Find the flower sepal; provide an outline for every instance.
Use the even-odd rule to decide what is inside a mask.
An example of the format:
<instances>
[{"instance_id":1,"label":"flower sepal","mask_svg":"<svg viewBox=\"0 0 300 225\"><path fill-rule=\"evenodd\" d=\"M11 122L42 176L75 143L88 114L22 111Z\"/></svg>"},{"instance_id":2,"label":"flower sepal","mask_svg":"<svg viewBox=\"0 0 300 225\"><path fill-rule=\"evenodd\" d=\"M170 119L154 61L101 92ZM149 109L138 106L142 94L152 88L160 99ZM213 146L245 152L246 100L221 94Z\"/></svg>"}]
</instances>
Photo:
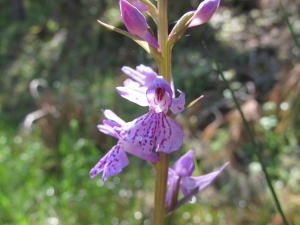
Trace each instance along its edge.
<instances>
[{"instance_id":1,"label":"flower sepal","mask_svg":"<svg viewBox=\"0 0 300 225\"><path fill-rule=\"evenodd\" d=\"M190 12L185 13L177 22L175 26L173 28L169 36L168 40L171 45L174 45L175 42L180 39L180 38L185 32L188 28L188 24L187 24L189 20L193 17L195 13L194 11L190 11Z\"/></svg>"},{"instance_id":2,"label":"flower sepal","mask_svg":"<svg viewBox=\"0 0 300 225\"><path fill-rule=\"evenodd\" d=\"M130 38L135 42L138 44L157 61L163 60L162 59L162 55L160 51L158 51L158 49L152 46L146 41L139 37L135 35L133 35L128 32L111 25L105 23L99 20L97 20L97 22L106 28L110 30L114 31Z\"/></svg>"}]
</instances>

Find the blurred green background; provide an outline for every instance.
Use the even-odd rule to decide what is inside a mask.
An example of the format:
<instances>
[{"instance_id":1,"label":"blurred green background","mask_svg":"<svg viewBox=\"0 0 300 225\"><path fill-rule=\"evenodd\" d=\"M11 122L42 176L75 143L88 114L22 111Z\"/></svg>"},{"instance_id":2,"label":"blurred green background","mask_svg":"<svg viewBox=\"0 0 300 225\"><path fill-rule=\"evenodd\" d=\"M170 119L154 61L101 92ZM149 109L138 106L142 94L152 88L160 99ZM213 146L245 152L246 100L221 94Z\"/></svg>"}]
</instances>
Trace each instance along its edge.
<instances>
[{"instance_id":1,"label":"blurred green background","mask_svg":"<svg viewBox=\"0 0 300 225\"><path fill-rule=\"evenodd\" d=\"M0 221L1 225L44 224L48 225L77 224L149 225L153 206L154 172L151 165L131 156L129 165L119 174L103 183L100 176L90 180L89 171L106 152L115 144L116 140L100 133L95 126L103 120L102 109L111 109L128 122L148 110L124 100L115 92L115 86L120 86L126 77L120 70L123 65L134 67L142 63L157 70L157 66L153 59L131 40L99 26L97 19L124 29L117 0L30 0L0 0ZM294 224L300 224L300 172L299 168L300 150L299 144L300 136L300 79L299 49L295 46L277 1L261 0L250 1L222 0L220 7L209 23L188 30L185 36L181 38L174 48L172 71L176 88L185 91L188 103L201 95L205 96L200 102L177 117L185 132L185 144L181 150L171 155L171 164L191 147L195 150L197 168L195 176L212 171L227 161L232 162L216 181L170 217L168 224L200 224L225 225L245 224L278 225L283 223L274 207L260 167L254 156L251 145L229 93L215 69L211 56L222 64L225 74L236 94L252 128L288 220ZM196 8L200 0L185 1L169 1L170 30L180 15ZM296 35L300 36L300 1L286 1L284 5ZM149 22L155 33L154 24L149 18Z\"/></svg>"}]
</instances>

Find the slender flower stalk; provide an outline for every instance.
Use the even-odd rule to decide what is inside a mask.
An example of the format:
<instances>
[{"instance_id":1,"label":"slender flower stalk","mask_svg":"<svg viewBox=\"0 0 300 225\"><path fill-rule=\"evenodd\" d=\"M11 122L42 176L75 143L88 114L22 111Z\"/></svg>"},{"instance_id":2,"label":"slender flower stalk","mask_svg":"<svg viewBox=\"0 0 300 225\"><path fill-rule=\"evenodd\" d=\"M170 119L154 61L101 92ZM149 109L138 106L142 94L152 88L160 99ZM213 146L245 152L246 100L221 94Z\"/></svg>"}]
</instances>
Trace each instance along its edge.
<instances>
[{"instance_id":1,"label":"slender flower stalk","mask_svg":"<svg viewBox=\"0 0 300 225\"><path fill-rule=\"evenodd\" d=\"M164 225L165 215L165 201L167 188L167 184L169 163L170 155L164 152L160 152L159 155L160 160L157 164L156 168L155 191L154 207L153 224L156 225ZM167 0L158 0L158 19L157 23L158 29L158 40L163 59L158 62L159 66L159 74L164 77L169 84L171 80L171 49L169 48L167 43L168 39L168 27Z\"/></svg>"}]
</instances>

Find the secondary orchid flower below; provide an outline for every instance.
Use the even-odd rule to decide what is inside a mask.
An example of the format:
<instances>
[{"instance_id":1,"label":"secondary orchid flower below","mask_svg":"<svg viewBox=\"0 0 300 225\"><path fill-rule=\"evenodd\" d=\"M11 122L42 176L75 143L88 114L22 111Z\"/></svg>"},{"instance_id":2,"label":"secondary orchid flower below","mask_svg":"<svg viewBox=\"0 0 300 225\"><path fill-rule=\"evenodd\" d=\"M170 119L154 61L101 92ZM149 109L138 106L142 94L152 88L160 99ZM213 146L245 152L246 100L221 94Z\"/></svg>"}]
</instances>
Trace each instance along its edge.
<instances>
[{"instance_id":1,"label":"secondary orchid flower below","mask_svg":"<svg viewBox=\"0 0 300 225\"><path fill-rule=\"evenodd\" d=\"M157 76L145 92L138 88L130 87L117 87L119 94L123 97L142 106L149 106L149 112L146 114L134 120L123 125L120 134L121 138L135 146L139 144L147 154L151 153L155 143L156 143L156 151L159 152L161 151L167 153L178 150L181 147L183 139L183 133L178 123L167 115L169 108L175 114L179 113L184 109L185 99L185 94L179 90L180 96L177 98L173 98L173 93L170 86L163 77Z\"/></svg>"},{"instance_id":2,"label":"secondary orchid flower below","mask_svg":"<svg viewBox=\"0 0 300 225\"><path fill-rule=\"evenodd\" d=\"M140 37L146 41L152 46L155 48L159 48L159 44L148 29L148 26L147 21L144 15L135 7L125 0L120 0L120 6L122 18L123 21L130 34L136 35Z\"/></svg>"},{"instance_id":3,"label":"secondary orchid flower below","mask_svg":"<svg viewBox=\"0 0 300 225\"><path fill-rule=\"evenodd\" d=\"M102 180L105 182L108 176L112 176L122 171L122 169L128 165L129 163L126 152L130 153L138 157L151 162L157 162L159 159L155 153L145 154L142 150L140 146L134 146L124 140L120 139L120 127L126 123L114 113L110 110L105 110L104 114L108 120L103 120L103 125L98 125L98 130L108 135L115 137L119 139L118 143L91 169L90 174L91 178L95 177L95 176L101 172L103 172Z\"/></svg>"},{"instance_id":4,"label":"secondary orchid flower below","mask_svg":"<svg viewBox=\"0 0 300 225\"><path fill-rule=\"evenodd\" d=\"M202 2L201 2L196 11L195 10L196 15L195 17L189 25L189 27L197 26L202 24L208 21L213 15L217 9L220 3L220 0L206 0Z\"/></svg>"},{"instance_id":5,"label":"secondary orchid flower below","mask_svg":"<svg viewBox=\"0 0 300 225\"><path fill-rule=\"evenodd\" d=\"M198 192L202 190L210 184L223 170L230 162L225 163L222 167L211 173L204 175L196 177L191 177L194 170L194 162L193 157L194 151L190 150L175 162L173 168L169 168L168 175L168 179L167 183L169 187L166 196L166 205L169 205L171 200L172 196L177 196L179 186L181 188L182 192L185 196L191 191L196 188L198 188ZM174 191L177 195L172 195Z\"/></svg>"}]
</instances>

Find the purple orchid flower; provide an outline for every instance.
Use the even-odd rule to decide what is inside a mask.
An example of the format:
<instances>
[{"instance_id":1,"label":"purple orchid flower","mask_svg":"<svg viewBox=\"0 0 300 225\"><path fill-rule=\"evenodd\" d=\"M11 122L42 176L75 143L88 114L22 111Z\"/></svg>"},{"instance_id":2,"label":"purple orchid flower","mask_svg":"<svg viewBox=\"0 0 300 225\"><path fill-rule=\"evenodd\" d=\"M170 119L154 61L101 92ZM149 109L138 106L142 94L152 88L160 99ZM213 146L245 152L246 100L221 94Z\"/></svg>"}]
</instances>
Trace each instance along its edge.
<instances>
[{"instance_id":1,"label":"purple orchid flower","mask_svg":"<svg viewBox=\"0 0 300 225\"><path fill-rule=\"evenodd\" d=\"M159 159L157 155L153 152L146 154L142 150L140 146L135 146L121 139L120 138L120 133L121 127L126 123L122 119L118 117L115 113L110 110L105 110L104 113L105 117L109 120L103 120L103 125L98 125L98 130L108 135L115 137L119 139L118 143L91 169L90 173L90 177L93 178L98 174L103 171L102 180L105 182L108 176L112 176L117 174L122 171L122 169L128 165L129 163L126 153L127 152L136 156L142 159L147 160L151 162L157 162Z\"/></svg>"},{"instance_id":2,"label":"purple orchid flower","mask_svg":"<svg viewBox=\"0 0 300 225\"><path fill-rule=\"evenodd\" d=\"M170 203L173 191L176 191L176 187L180 186L182 192L185 196L191 191L197 187L199 192L209 185L223 170L230 162L225 163L225 164L215 171L208 174L196 177L191 177L194 170L194 162L193 157L194 151L190 150L175 162L173 168L169 168L168 175L168 179L167 183L169 187L166 196L166 205L169 205Z\"/></svg>"},{"instance_id":3,"label":"purple orchid flower","mask_svg":"<svg viewBox=\"0 0 300 225\"><path fill-rule=\"evenodd\" d=\"M140 37L149 43L153 47L158 49L159 45L155 38L153 36L148 29L148 26L147 21L145 17L135 6L131 5L128 1L124 0L120 0L120 6L122 18L123 21L130 34L136 35Z\"/></svg>"},{"instance_id":4,"label":"purple orchid flower","mask_svg":"<svg viewBox=\"0 0 300 225\"><path fill-rule=\"evenodd\" d=\"M217 9L220 3L220 0L206 0L202 2L200 4L195 12L196 12L196 16L195 17L189 25L189 27L197 26L202 24L208 21L213 15Z\"/></svg>"},{"instance_id":5,"label":"purple orchid flower","mask_svg":"<svg viewBox=\"0 0 300 225\"><path fill-rule=\"evenodd\" d=\"M135 146L139 145L146 154L151 154L156 138L156 152L160 151L168 153L177 150L181 147L183 139L183 133L178 123L174 120L166 115L169 109L175 114L179 113L184 109L185 99L185 94L179 90L180 94L179 98L173 98L173 92L170 86L163 77L157 76L153 81L146 91L146 92L137 87L117 87L117 90L121 96L142 106L149 106L149 112L146 114L134 120L123 125L120 134L121 138Z\"/></svg>"}]
</instances>

